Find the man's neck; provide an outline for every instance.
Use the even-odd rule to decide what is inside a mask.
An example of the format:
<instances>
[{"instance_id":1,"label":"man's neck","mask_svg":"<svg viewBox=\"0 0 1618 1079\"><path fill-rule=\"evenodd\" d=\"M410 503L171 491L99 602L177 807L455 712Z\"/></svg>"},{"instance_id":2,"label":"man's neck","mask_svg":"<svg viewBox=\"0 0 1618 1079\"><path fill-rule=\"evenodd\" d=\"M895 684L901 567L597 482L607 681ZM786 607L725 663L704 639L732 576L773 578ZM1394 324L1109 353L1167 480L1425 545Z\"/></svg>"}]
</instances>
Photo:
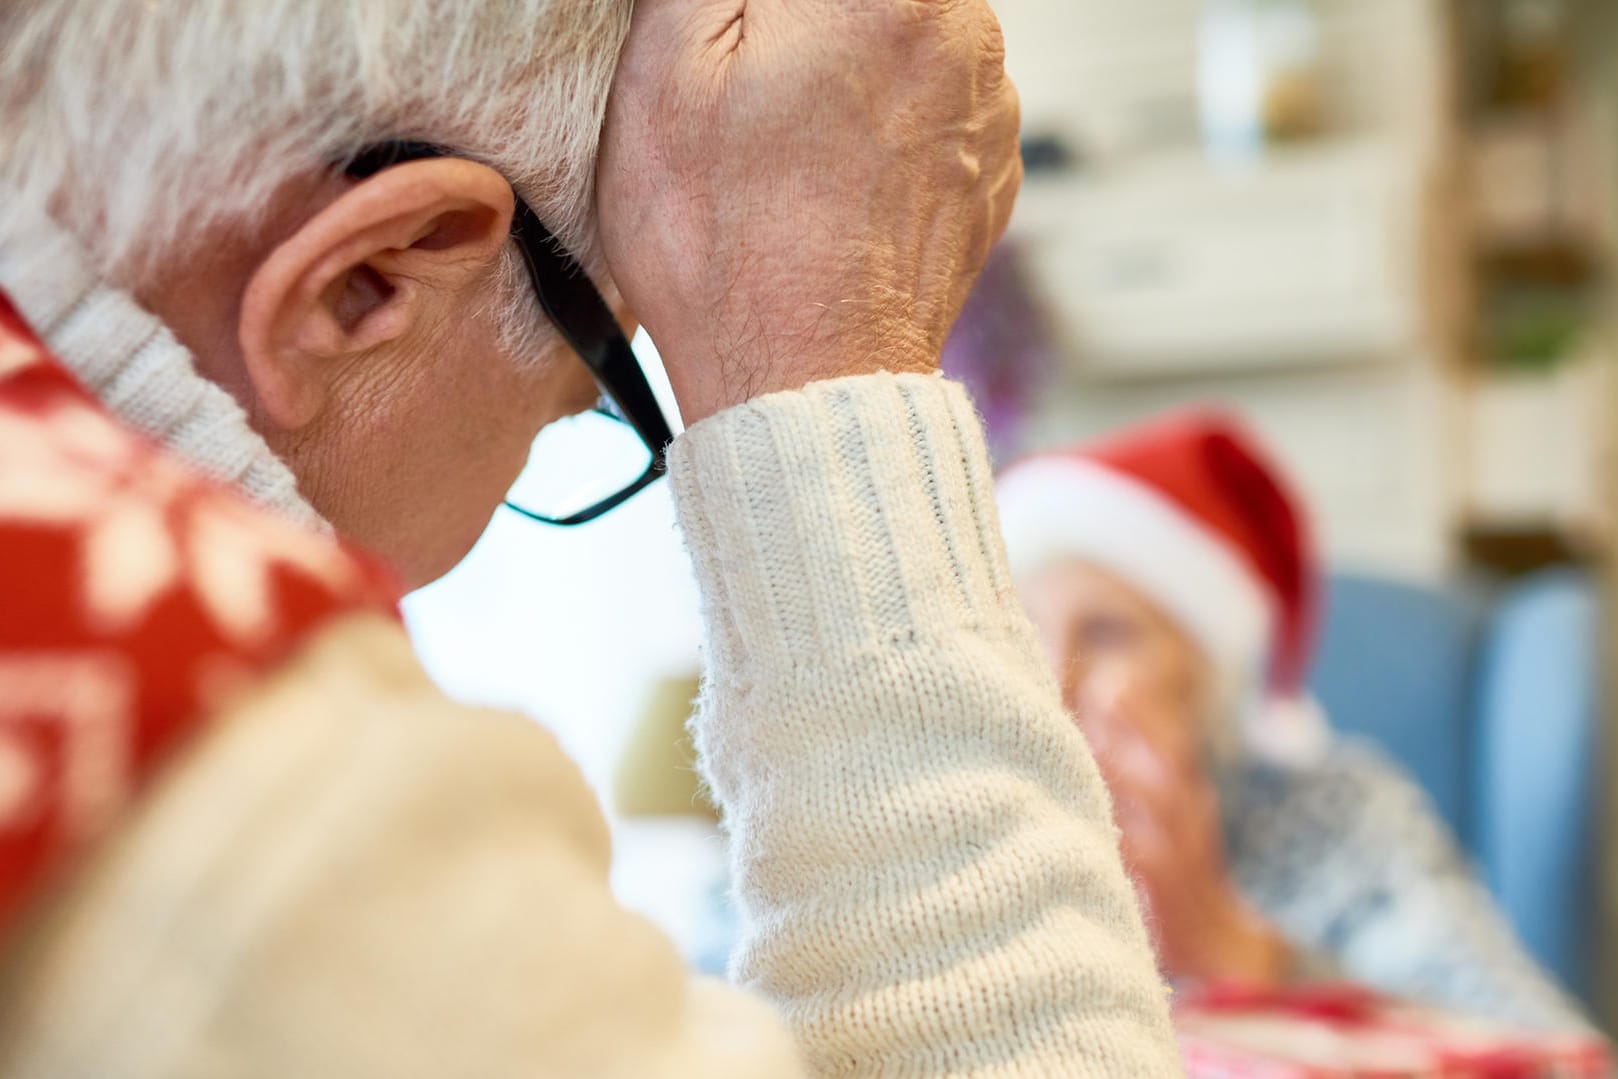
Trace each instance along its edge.
<instances>
[{"instance_id":1,"label":"man's neck","mask_svg":"<svg viewBox=\"0 0 1618 1079\"><path fill-rule=\"evenodd\" d=\"M298 492L294 476L253 429L239 404L224 390L199 374L190 353L160 320L126 292L104 283L92 270L81 247L65 230L44 219L24 226L0 226L0 284L48 346L104 405L129 424L258 502L306 524L324 527L324 522Z\"/></svg>"}]
</instances>

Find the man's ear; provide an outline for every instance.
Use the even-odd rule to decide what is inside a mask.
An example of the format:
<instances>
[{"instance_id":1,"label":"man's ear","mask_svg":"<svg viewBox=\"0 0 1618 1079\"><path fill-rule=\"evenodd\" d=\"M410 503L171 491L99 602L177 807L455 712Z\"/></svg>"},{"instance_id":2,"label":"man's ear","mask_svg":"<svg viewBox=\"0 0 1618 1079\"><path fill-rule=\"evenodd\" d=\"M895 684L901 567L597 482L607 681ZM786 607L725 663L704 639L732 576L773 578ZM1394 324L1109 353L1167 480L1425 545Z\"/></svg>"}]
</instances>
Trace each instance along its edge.
<instances>
[{"instance_id":1,"label":"man's ear","mask_svg":"<svg viewBox=\"0 0 1618 1079\"><path fill-rule=\"evenodd\" d=\"M515 202L510 186L494 169L465 159L439 158L399 164L355 184L271 251L246 284L238 330L244 366L257 402L270 422L288 431L308 425L324 408L331 379L347 365L341 361L385 347L407 347L419 339L425 344L457 294L483 284L508 237Z\"/></svg>"}]
</instances>

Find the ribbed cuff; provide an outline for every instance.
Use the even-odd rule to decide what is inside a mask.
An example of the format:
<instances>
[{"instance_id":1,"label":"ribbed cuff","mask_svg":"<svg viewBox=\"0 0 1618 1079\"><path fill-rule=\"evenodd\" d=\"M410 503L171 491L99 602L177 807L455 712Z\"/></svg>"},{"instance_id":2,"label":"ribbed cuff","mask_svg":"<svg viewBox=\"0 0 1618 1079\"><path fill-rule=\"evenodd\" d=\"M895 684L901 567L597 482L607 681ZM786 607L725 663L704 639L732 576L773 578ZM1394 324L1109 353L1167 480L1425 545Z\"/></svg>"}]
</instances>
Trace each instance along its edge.
<instances>
[{"instance_id":1,"label":"ribbed cuff","mask_svg":"<svg viewBox=\"0 0 1618 1079\"><path fill-rule=\"evenodd\" d=\"M692 427L669 451L670 474L711 629L712 663L733 675L804 656L851 655L921 635L1006 622L1011 588L993 502L993 478L978 418L963 387L937 376L872 374L812 384L801 391L773 394L726 410Z\"/></svg>"}]
</instances>

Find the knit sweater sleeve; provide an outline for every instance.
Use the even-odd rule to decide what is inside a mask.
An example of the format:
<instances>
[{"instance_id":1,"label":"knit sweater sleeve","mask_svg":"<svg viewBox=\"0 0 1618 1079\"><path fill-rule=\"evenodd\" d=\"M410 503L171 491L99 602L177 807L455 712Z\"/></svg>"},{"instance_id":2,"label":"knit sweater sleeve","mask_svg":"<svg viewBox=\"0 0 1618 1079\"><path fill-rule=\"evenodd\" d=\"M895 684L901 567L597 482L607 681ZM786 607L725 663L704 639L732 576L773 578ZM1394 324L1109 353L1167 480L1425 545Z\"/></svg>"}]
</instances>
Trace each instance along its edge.
<instances>
[{"instance_id":1,"label":"knit sweater sleeve","mask_svg":"<svg viewBox=\"0 0 1618 1079\"><path fill-rule=\"evenodd\" d=\"M1162 987L1118 852L1106 794L1090 753L1065 716L1033 633L1012 595L992 500L992 479L977 417L961 388L938 377L873 375L827 382L734 407L697 425L670 450L670 472L701 589L708 628L708 671L694 730L707 777L726 817L744 929L732 975L777 1006L818 1076L1159 1076L1180 1074Z\"/></svg>"}]
</instances>

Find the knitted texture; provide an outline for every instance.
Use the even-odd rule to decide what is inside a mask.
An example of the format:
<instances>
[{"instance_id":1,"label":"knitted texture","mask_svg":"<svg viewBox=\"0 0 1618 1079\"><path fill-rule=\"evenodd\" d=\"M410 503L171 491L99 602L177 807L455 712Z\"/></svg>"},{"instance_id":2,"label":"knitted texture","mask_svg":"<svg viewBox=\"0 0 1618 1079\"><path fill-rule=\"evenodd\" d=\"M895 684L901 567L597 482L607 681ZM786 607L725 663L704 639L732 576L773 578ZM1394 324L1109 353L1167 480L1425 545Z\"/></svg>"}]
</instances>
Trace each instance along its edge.
<instances>
[{"instance_id":1,"label":"knitted texture","mask_svg":"<svg viewBox=\"0 0 1618 1079\"><path fill-rule=\"evenodd\" d=\"M196 374L190 353L154 315L142 308L130 294L101 282L75 240L59 228L43 222L18 235L0 233L0 288L9 293L26 319L56 355L101 402L137 430L169 447L211 476L234 487L256 501L307 527L329 532L327 525L299 494L294 476L250 426L244 411L225 390Z\"/></svg>"},{"instance_id":2,"label":"knitted texture","mask_svg":"<svg viewBox=\"0 0 1618 1079\"><path fill-rule=\"evenodd\" d=\"M1322 760L1299 768L1244 759L1225 768L1217 779L1233 876L1251 902L1299 947L1329 962L1338 973L1392 994L1515 1025L1583 1032L1590 1027L1578 1008L1530 958L1421 789L1378 751L1349 742L1337 742Z\"/></svg>"},{"instance_id":3,"label":"knitted texture","mask_svg":"<svg viewBox=\"0 0 1618 1079\"><path fill-rule=\"evenodd\" d=\"M670 471L705 605L709 667L694 729L706 775L726 817L744 929L732 976L769 999L792 1027L814 1073L823 1076L1159 1076L1179 1073L1162 985L1119 857L1105 789L1089 752L1063 711L1032 629L1016 604L993 510L992 478L977 417L961 387L936 377L871 375L762 398L697 424L670 452Z\"/></svg>"}]
</instances>

